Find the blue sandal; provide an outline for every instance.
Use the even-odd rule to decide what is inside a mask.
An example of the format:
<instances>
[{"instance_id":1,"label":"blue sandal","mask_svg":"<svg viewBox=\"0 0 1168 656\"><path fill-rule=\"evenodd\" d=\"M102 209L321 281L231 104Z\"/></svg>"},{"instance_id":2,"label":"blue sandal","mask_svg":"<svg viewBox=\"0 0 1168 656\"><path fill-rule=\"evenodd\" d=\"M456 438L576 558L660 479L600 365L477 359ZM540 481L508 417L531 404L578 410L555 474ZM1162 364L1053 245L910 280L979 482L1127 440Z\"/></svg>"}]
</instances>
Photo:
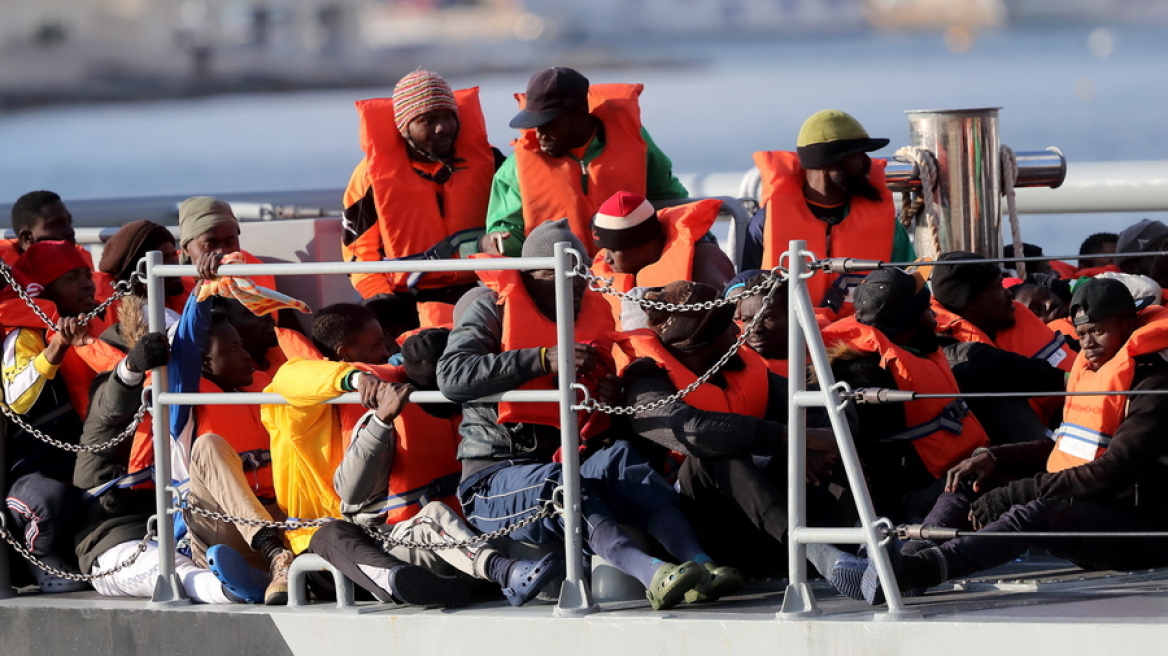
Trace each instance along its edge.
<instances>
[{"instance_id":1,"label":"blue sandal","mask_svg":"<svg viewBox=\"0 0 1168 656\"><path fill-rule=\"evenodd\" d=\"M565 568L563 560L556 553L549 553L538 561L519 561L512 569L508 577L508 585L501 590L512 606L522 606L536 596L542 588L557 578L563 576Z\"/></svg>"},{"instance_id":2,"label":"blue sandal","mask_svg":"<svg viewBox=\"0 0 1168 656\"><path fill-rule=\"evenodd\" d=\"M206 551L207 566L221 583L228 596L242 603L259 604L263 603L266 589L269 582L269 574L251 566L241 554L228 545L214 545Z\"/></svg>"}]
</instances>

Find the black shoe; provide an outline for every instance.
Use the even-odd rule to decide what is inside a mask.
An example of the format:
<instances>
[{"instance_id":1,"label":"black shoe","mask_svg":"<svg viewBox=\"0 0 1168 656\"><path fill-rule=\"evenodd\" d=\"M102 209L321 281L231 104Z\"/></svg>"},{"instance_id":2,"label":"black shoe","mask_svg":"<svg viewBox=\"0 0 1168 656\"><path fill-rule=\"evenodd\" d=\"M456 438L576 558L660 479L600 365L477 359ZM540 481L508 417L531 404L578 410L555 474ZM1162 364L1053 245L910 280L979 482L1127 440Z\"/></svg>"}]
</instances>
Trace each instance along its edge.
<instances>
[{"instance_id":1,"label":"black shoe","mask_svg":"<svg viewBox=\"0 0 1168 656\"><path fill-rule=\"evenodd\" d=\"M423 567L411 565L400 565L390 570L389 579L389 588L394 599L403 604L422 606L438 606L451 607L464 605L469 602L469 589L465 580L458 577L447 577L441 576Z\"/></svg>"}]
</instances>

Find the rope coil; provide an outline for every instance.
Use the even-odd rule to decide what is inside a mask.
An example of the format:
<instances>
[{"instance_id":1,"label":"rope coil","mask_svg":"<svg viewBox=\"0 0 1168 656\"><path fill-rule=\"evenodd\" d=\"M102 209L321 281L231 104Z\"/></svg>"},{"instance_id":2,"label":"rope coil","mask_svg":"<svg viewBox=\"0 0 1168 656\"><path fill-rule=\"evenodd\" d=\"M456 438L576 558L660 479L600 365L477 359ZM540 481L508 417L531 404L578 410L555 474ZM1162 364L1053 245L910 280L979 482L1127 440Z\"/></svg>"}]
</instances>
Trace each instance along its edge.
<instances>
[{"instance_id":1,"label":"rope coil","mask_svg":"<svg viewBox=\"0 0 1168 656\"><path fill-rule=\"evenodd\" d=\"M933 252L919 252L925 249L919 249L917 254L937 260L942 251L939 230L939 214L937 208L941 202L938 193L938 166L935 156L929 150L913 146L904 146L896 151L895 155L911 160L917 168L921 186L919 197L922 205L921 212L924 217L924 225L928 239L928 246Z\"/></svg>"}]
</instances>

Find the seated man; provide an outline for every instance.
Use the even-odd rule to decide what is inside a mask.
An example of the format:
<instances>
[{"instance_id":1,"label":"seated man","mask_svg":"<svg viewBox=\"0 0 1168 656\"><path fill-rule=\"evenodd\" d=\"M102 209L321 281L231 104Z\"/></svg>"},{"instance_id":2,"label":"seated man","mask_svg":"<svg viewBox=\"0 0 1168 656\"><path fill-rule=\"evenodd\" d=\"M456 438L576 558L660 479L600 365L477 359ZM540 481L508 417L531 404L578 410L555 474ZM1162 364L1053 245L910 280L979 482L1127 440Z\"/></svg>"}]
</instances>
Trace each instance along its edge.
<instances>
[{"instance_id":1,"label":"seated man","mask_svg":"<svg viewBox=\"0 0 1168 656\"><path fill-rule=\"evenodd\" d=\"M124 224L105 244L95 281L100 286L111 287L121 281L130 281L146 254L151 251L161 251L163 264L179 264L177 241L167 227L144 220ZM103 340L116 345L135 342L147 330L146 291L144 283L133 283L130 299L123 299L110 306L105 315L115 333L102 335ZM185 304L188 293L181 278L168 277L163 280L166 303L167 326L176 322Z\"/></svg>"},{"instance_id":2,"label":"seated man","mask_svg":"<svg viewBox=\"0 0 1168 656\"><path fill-rule=\"evenodd\" d=\"M1162 431L1168 419L1168 402L1163 395L1139 394L1131 396L1099 395L1068 398L1065 417L1054 442L1047 440L984 449L949 471L947 489L924 525L969 529L971 524L981 532L1123 532L1168 530L1168 468L1162 459L1168 454ZM1072 298L1071 313L1083 348L1075 361L1068 388L1070 392L1140 392L1168 390L1168 364L1160 354L1168 344L1168 312L1156 306L1137 313L1133 299L1121 282L1094 278L1081 284ZM1035 545L1085 567L1109 569L1141 569L1168 566L1168 538L1030 538L996 539L961 537L938 544L914 540L892 555L900 589L918 592L934 585L1006 563ZM818 566L842 593L878 604L884 598L869 560L826 550ZM997 475L1018 477L996 487Z\"/></svg>"},{"instance_id":3,"label":"seated man","mask_svg":"<svg viewBox=\"0 0 1168 656\"><path fill-rule=\"evenodd\" d=\"M517 94L521 108L509 125L522 131L512 155L501 165L492 182L487 213L487 234L480 239L479 252L514 256L520 253L523 241L542 222L567 217L571 230L587 248L588 257L597 254L590 223L600 204L619 191L632 191L652 201L685 198L690 194L673 174L671 161L658 147L641 124L639 100L643 84L591 84L576 69L553 67L539 71L529 81L526 94Z\"/></svg>"},{"instance_id":4,"label":"seated man","mask_svg":"<svg viewBox=\"0 0 1168 656\"><path fill-rule=\"evenodd\" d=\"M261 264L260 259L240 248L240 223L229 204L219 199L208 196L199 196L186 199L179 206L179 239L181 263L187 264L203 262L201 277L208 278L212 266L217 266L219 260L225 255L238 252L242 254L246 263ZM256 275L250 277L256 285L276 290L275 277L268 275ZM195 287L195 279L183 278L187 293ZM208 258L200 259L204 254L214 254Z\"/></svg>"},{"instance_id":5,"label":"seated man","mask_svg":"<svg viewBox=\"0 0 1168 656\"><path fill-rule=\"evenodd\" d=\"M76 553L83 573L99 575L114 569L137 554L133 563L115 572L93 579L92 584L98 593L107 596L151 597L158 577L158 542L152 539L139 554L139 546L150 518L156 511L154 491L145 487L120 485L126 478L131 442L125 440L112 448L78 453L73 478L74 485L90 491L80 510L79 529L76 536ZM128 355L95 390L92 411L86 421L80 444L92 446L110 442L129 426L142 401L142 390L146 372L168 362L166 337L160 333L149 333L138 339ZM175 568L188 596L199 603L229 603L242 600L231 593L210 570L196 566L189 556L176 553ZM260 587L249 594L262 595L264 588Z\"/></svg>"},{"instance_id":6,"label":"seated man","mask_svg":"<svg viewBox=\"0 0 1168 656\"><path fill-rule=\"evenodd\" d=\"M419 328L420 324L416 302L403 296L388 294L380 294L375 296L361 300L360 304L371 311L382 328L385 341L385 347L390 356L391 363L400 364L400 354L401 347L397 340L403 335Z\"/></svg>"},{"instance_id":7,"label":"seated man","mask_svg":"<svg viewBox=\"0 0 1168 656\"><path fill-rule=\"evenodd\" d=\"M273 483L269 438L256 405L175 406L171 415L171 428L179 454L189 472L188 508L182 513L189 532L191 557L197 567L207 567L226 579L226 570L238 568L235 562L219 562L217 555L226 546L264 574L259 596L237 589L233 591L246 602L273 605L287 603L287 570L293 557L276 529L218 520L195 509L265 522L286 519L277 502ZM192 296L175 333L170 389L175 392L221 393L242 391L252 387L258 374L224 309L212 310L213 298L199 303ZM154 460L151 430L138 430L131 454L129 472L149 470Z\"/></svg>"},{"instance_id":8,"label":"seated man","mask_svg":"<svg viewBox=\"0 0 1168 656\"><path fill-rule=\"evenodd\" d=\"M439 497L447 497L455 503L459 468L456 455L460 414L457 404L409 404L407 395L415 389L436 390L435 366L447 343L448 329L429 329L408 338L404 343L403 383L374 381L368 396L374 397L376 407L360 422L334 479L343 514L355 522L368 523L389 539L436 544L471 539L478 535ZM423 605L459 605L467 596L466 576L497 582L512 605L520 606L534 597L549 581L563 573L562 558L552 553L537 561L519 561L508 558L485 542L458 549L417 549L383 543L352 523L339 521L326 524L312 537L311 548L380 600Z\"/></svg>"},{"instance_id":9,"label":"seated man","mask_svg":"<svg viewBox=\"0 0 1168 656\"><path fill-rule=\"evenodd\" d=\"M938 347L930 296L922 278L896 269L883 269L871 272L854 292L855 315L832 324L822 331L831 357L832 370L837 380L849 383L853 388L876 387L945 394L960 391L944 353ZM944 474L978 447L990 444L981 425L962 399L923 399L900 404L860 404L856 406L859 428L853 435L864 466L878 514L900 519L925 516L944 486Z\"/></svg>"},{"instance_id":10,"label":"seated man","mask_svg":"<svg viewBox=\"0 0 1168 656\"><path fill-rule=\"evenodd\" d=\"M23 195L13 204L11 212L11 227L17 236L13 239L0 239L0 258L11 267L32 244L43 241L63 241L73 245L88 267L93 270L92 254L83 246L77 245L72 216L58 194L50 191L33 191ZM99 286L95 293L99 301L109 297L113 290Z\"/></svg>"},{"instance_id":11,"label":"seated man","mask_svg":"<svg viewBox=\"0 0 1168 656\"><path fill-rule=\"evenodd\" d=\"M14 417L57 440L76 445L81 433L82 419L88 404L89 386L95 374L74 352L90 342L98 324L80 326L77 317L95 308L94 287L87 264L71 244L61 241L43 241L30 245L17 262L16 270L41 289L38 301L51 317L56 315L57 330L50 337L42 319L32 314L22 298L6 301L0 314L0 323L9 329L4 338L3 373L3 399L7 407L4 467L8 470L7 504L14 522L12 533L26 535L26 547L39 558L60 569L73 570L72 543L73 522L80 492L71 485L75 454L44 443L16 422ZM76 583L33 569L44 592L76 590Z\"/></svg>"},{"instance_id":12,"label":"seated man","mask_svg":"<svg viewBox=\"0 0 1168 656\"><path fill-rule=\"evenodd\" d=\"M560 407L553 403L474 403L480 397L516 389L554 389L558 367L556 340L554 274L552 270L479 272L492 290L476 296L460 317L438 366L438 385L447 398L464 403L458 456L462 463L461 500L466 517L478 529L489 532L537 513L552 496L562 479L561 464L552 460L560 444ZM654 609L676 606L696 587L695 596L718 597L742 583L736 571L711 564L681 512L676 494L625 441L618 439L612 445L594 450L581 466L583 537L590 550L641 582ZM615 376L605 373L601 358L610 345L607 335L612 326L612 316L601 297L584 293L582 278L575 278L575 358L578 377L593 388L595 395L610 401L615 397ZM583 253L583 244L569 231L567 219L545 222L533 230L523 246L522 257L551 257L556 242L566 242ZM563 537L563 519L556 515L520 529L510 537L523 541L548 544ZM681 565L656 560L635 545L620 524L644 526ZM581 436L602 440L607 416L582 420Z\"/></svg>"},{"instance_id":13,"label":"seated man","mask_svg":"<svg viewBox=\"0 0 1168 656\"><path fill-rule=\"evenodd\" d=\"M228 322L235 328L242 342L244 349L251 358L258 372L264 374L261 380L244 391L260 391L281 366L293 357L318 359L322 356L308 337L296 330L278 327L273 314L257 315L240 301L216 296L213 300L213 307L226 312Z\"/></svg>"},{"instance_id":14,"label":"seated man","mask_svg":"<svg viewBox=\"0 0 1168 656\"><path fill-rule=\"evenodd\" d=\"M770 545L787 543L785 424L787 409L787 380L769 372L762 357L749 349L740 349L715 376L680 400L650 409L652 404L690 386L734 346L737 330L732 321L734 306L728 305L706 311L672 312L650 309L647 314L650 328L617 335L618 363L628 363L623 370L627 404L641 408L632 415L631 429L663 456L660 467L668 468L675 460L684 459L676 480L688 507L702 511L687 513L701 535L712 541L723 531L727 514L743 519ZM679 281L647 294L645 299L678 305L704 303L717 298L718 292L705 284ZM814 432L809 450L808 479L818 485L818 476L829 473L835 444L830 432ZM738 537L718 555L738 567L751 567L759 572L776 573L786 564L780 556L779 569L758 567L754 539ZM832 523L834 500L821 489L811 494L813 521ZM779 554L771 546L770 559Z\"/></svg>"},{"instance_id":15,"label":"seated man","mask_svg":"<svg viewBox=\"0 0 1168 656\"><path fill-rule=\"evenodd\" d=\"M357 304L341 303L325 307L314 313L312 335L315 344L327 361L294 358L282 366L264 391L279 394L289 401L289 405L263 405L260 409L262 421L271 436L273 481L282 514L309 520L330 517L341 517L340 500L333 486L333 476L343 458L349 435L366 413L366 409L353 404L331 405L322 402L348 392L358 391L360 382L369 377L362 374L362 370L377 371L369 363L384 363L388 358L382 330L369 310ZM300 553L307 549L316 527L290 529L286 534L293 552Z\"/></svg>"},{"instance_id":16,"label":"seated man","mask_svg":"<svg viewBox=\"0 0 1168 656\"><path fill-rule=\"evenodd\" d=\"M782 281L774 294L771 304L767 307L764 315L747 336L745 345L763 357L769 370L784 378L788 376L788 289L786 281ZM724 297L736 299L734 321L744 330L753 317L763 310L763 304L766 294L754 294L743 296L744 292L761 284L769 277L769 273L758 270L748 270L735 277L727 288Z\"/></svg>"},{"instance_id":17,"label":"seated man","mask_svg":"<svg viewBox=\"0 0 1168 656\"><path fill-rule=\"evenodd\" d=\"M721 206L721 200L711 199L655 210L643 196L622 191L615 194L601 205L593 220L593 234L600 251L593 260L592 271L595 275L613 280L611 287L620 292L628 292L637 287L660 287L678 280L693 280L720 289L734 276L733 264L709 233ZM621 300L614 296L607 296L620 326Z\"/></svg>"}]
</instances>

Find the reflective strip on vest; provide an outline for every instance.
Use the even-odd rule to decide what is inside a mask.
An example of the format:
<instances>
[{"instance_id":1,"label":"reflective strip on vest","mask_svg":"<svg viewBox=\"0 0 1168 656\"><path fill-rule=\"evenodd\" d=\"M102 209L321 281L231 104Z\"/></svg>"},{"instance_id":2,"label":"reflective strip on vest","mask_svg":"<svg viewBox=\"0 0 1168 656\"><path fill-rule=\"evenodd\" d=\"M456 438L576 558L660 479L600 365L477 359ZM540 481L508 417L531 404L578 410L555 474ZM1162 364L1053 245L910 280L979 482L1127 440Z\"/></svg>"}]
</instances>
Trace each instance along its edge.
<instances>
[{"instance_id":1,"label":"reflective strip on vest","mask_svg":"<svg viewBox=\"0 0 1168 656\"><path fill-rule=\"evenodd\" d=\"M1056 448L1061 451L1077 458L1089 461L1094 460L1105 451L1111 440L1111 436L1084 426L1063 422L1055 433L1055 437L1057 441Z\"/></svg>"},{"instance_id":2,"label":"reflective strip on vest","mask_svg":"<svg viewBox=\"0 0 1168 656\"><path fill-rule=\"evenodd\" d=\"M1062 348L1066 342L1065 336L1061 333L1055 332L1055 337L1045 346L1036 353L1033 357L1048 361L1053 367L1058 367L1064 360L1067 356L1066 352Z\"/></svg>"},{"instance_id":3,"label":"reflective strip on vest","mask_svg":"<svg viewBox=\"0 0 1168 656\"><path fill-rule=\"evenodd\" d=\"M83 494L87 498L98 498L113 488L126 489L150 480L152 479L154 472L153 466L149 468L126 474L101 485L89 489Z\"/></svg>"},{"instance_id":4,"label":"reflective strip on vest","mask_svg":"<svg viewBox=\"0 0 1168 656\"><path fill-rule=\"evenodd\" d=\"M929 421L908 428L879 441L884 442L914 441L928 436L942 430L958 435L963 432L963 421L969 413L969 408L963 399L956 399L944 407L939 415Z\"/></svg>"}]
</instances>

